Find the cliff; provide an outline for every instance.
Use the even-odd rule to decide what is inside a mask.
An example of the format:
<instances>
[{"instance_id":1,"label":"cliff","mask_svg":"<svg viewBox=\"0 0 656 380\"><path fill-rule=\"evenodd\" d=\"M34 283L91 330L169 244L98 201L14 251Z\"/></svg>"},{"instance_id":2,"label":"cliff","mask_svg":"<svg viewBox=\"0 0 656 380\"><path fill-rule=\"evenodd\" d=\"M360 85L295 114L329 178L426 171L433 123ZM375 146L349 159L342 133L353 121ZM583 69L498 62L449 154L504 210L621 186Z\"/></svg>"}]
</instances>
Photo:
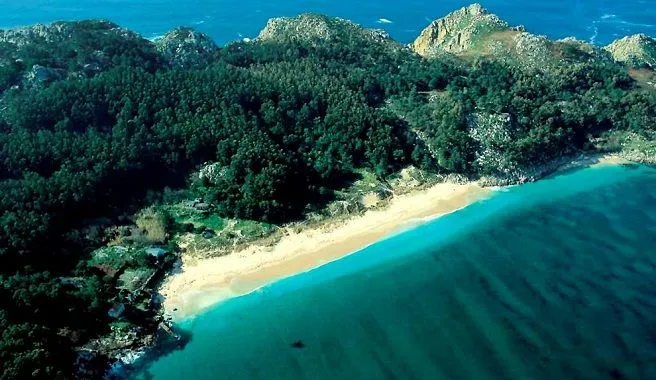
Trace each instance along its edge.
<instances>
[{"instance_id":1,"label":"cliff","mask_svg":"<svg viewBox=\"0 0 656 380\"><path fill-rule=\"evenodd\" d=\"M513 27L485 9L479 4L471 4L431 23L409 47L419 55L429 59L451 54L468 59L484 57L500 60L521 68L538 69L552 69L562 64L563 61L575 63L599 59L608 59L607 53L592 45L570 38L558 41L552 41L543 36L528 33L522 25Z\"/></svg>"},{"instance_id":2,"label":"cliff","mask_svg":"<svg viewBox=\"0 0 656 380\"><path fill-rule=\"evenodd\" d=\"M621 62L633 67L643 67L656 69L656 39L650 37L643 34L628 36L617 40L604 48L610 53L617 62Z\"/></svg>"},{"instance_id":3,"label":"cliff","mask_svg":"<svg viewBox=\"0 0 656 380\"><path fill-rule=\"evenodd\" d=\"M461 53L469 50L481 43L483 38L493 32L501 32L510 30L509 25L483 8L480 4L476 3L453 12L444 17L432 22L411 45L412 49L421 56L430 57L442 52L455 53Z\"/></svg>"}]
</instances>

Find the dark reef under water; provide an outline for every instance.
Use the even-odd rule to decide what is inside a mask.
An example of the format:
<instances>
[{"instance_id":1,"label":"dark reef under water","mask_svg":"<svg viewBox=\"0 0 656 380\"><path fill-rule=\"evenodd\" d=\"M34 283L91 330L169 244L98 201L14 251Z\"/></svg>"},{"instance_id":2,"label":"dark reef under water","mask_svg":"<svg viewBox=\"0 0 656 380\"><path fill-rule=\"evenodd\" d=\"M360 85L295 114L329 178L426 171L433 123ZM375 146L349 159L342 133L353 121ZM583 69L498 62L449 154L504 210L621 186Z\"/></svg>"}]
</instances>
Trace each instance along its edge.
<instances>
[{"instance_id":1,"label":"dark reef under water","mask_svg":"<svg viewBox=\"0 0 656 380\"><path fill-rule=\"evenodd\" d=\"M180 325L191 333L191 342L182 350L173 352L149 364L137 377L160 379L635 379L656 379L656 170L644 167L610 167L584 170L501 192L488 200L386 240L339 261L271 285L258 292L230 301Z\"/></svg>"}]
</instances>

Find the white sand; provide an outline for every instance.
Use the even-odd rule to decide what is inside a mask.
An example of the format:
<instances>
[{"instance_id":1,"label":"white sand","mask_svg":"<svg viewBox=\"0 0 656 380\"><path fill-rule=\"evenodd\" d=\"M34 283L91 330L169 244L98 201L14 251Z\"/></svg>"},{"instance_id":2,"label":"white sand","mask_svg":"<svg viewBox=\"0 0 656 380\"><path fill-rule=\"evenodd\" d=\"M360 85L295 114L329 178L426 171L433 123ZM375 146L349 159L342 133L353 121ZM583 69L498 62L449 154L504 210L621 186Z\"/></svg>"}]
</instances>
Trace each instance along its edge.
<instances>
[{"instance_id":1,"label":"white sand","mask_svg":"<svg viewBox=\"0 0 656 380\"><path fill-rule=\"evenodd\" d=\"M276 244L270 247L255 245L225 256L195 261L183 259L182 270L166 279L160 291L164 298L164 311L179 320L192 316L209 307L229 298L248 293L277 280L306 271L359 250L395 232L456 210L487 196L492 191L475 184L459 184L443 183L421 191L395 197L385 209L373 210L344 221L330 223L318 228L307 229L299 233L288 233Z\"/></svg>"}]
</instances>

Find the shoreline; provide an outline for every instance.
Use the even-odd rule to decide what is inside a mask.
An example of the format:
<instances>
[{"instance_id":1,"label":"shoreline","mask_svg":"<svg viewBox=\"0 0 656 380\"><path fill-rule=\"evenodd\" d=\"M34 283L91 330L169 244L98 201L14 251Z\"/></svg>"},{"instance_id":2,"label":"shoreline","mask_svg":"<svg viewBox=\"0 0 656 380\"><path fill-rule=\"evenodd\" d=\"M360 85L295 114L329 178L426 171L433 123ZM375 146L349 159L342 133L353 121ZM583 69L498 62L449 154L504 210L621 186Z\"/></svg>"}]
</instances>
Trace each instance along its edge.
<instances>
[{"instance_id":1,"label":"shoreline","mask_svg":"<svg viewBox=\"0 0 656 380\"><path fill-rule=\"evenodd\" d=\"M276 243L269 246L255 244L223 256L198 260L186 260L183 254L181 271L167 277L160 288L160 294L164 297L163 306L165 314L177 321L189 318L223 301L250 293L279 280L311 270L359 251L381 240L458 210L490 196L494 189L485 188L473 181L465 184L441 183L392 198L388 204L379 209L368 210L363 214L355 215L344 220L329 221L317 227L310 227L297 232L288 232Z\"/></svg>"},{"instance_id":2,"label":"shoreline","mask_svg":"<svg viewBox=\"0 0 656 380\"><path fill-rule=\"evenodd\" d=\"M224 301L250 293L279 280L308 271L350 255L389 237L461 209L492 195L495 188L482 186L479 182L469 182L464 184L440 183L392 198L386 206L341 220L329 220L316 227L307 227L298 232L287 232L279 241L270 245L254 243L248 247L234 251L227 255L199 260L182 257L182 265L179 271L166 277L160 288L160 293L163 297L163 312L175 321L188 319ZM631 162L617 153L578 156L559 166L552 175L576 169L601 167L626 164Z\"/></svg>"}]
</instances>

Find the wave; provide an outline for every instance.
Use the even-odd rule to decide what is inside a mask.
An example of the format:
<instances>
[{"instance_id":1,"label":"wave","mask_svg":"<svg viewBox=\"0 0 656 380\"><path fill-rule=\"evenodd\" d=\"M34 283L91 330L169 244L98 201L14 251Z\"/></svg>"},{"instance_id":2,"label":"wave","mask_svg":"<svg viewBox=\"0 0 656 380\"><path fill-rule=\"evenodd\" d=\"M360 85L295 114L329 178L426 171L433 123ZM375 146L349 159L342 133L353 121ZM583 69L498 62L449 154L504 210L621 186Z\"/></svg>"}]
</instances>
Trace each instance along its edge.
<instances>
[{"instance_id":1,"label":"wave","mask_svg":"<svg viewBox=\"0 0 656 380\"><path fill-rule=\"evenodd\" d=\"M623 25L637 27L652 28L656 27L656 25L652 24L635 23L621 20L622 21L618 21L618 23Z\"/></svg>"},{"instance_id":2,"label":"wave","mask_svg":"<svg viewBox=\"0 0 656 380\"><path fill-rule=\"evenodd\" d=\"M632 22L624 20L616 15L612 14L604 14L597 20L593 21L593 24L601 24L599 23L608 24L617 24L632 27L652 28L656 27L654 24L649 24Z\"/></svg>"},{"instance_id":3,"label":"wave","mask_svg":"<svg viewBox=\"0 0 656 380\"><path fill-rule=\"evenodd\" d=\"M380 18L377 22L377 23L382 24L391 24L394 22L390 20L385 18Z\"/></svg>"},{"instance_id":4,"label":"wave","mask_svg":"<svg viewBox=\"0 0 656 380\"><path fill-rule=\"evenodd\" d=\"M599 35L599 29L597 26L593 26L593 27L587 29L591 29L593 30L593 34L589 39L590 44L592 44L594 45Z\"/></svg>"}]
</instances>

